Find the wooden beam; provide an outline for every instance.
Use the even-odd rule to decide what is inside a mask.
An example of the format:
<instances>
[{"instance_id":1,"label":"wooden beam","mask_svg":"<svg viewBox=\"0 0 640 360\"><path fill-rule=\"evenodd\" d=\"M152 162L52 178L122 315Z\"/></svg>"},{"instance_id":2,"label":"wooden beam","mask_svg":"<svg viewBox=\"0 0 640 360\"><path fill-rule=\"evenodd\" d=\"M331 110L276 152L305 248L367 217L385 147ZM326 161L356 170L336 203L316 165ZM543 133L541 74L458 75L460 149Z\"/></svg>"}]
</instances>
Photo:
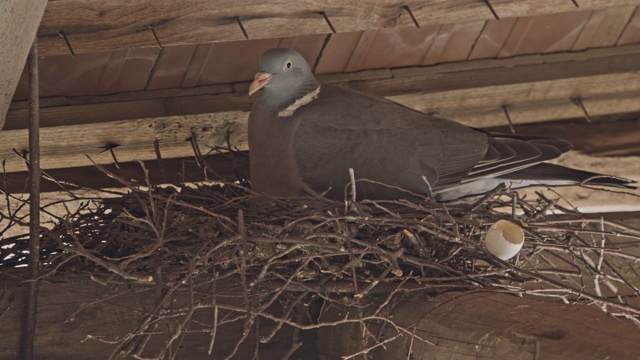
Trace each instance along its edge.
<instances>
[{"instance_id":1,"label":"wooden beam","mask_svg":"<svg viewBox=\"0 0 640 360\"><path fill-rule=\"evenodd\" d=\"M111 121L142 118L176 116L229 111L246 111L250 108L251 100L245 93L226 93L211 95L196 95L190 96L190 92L175 90L171 96L133 100L129 97L122 97L125 101L102 102L104 99L91 98L101 102L76 105L67 105L46 107L41 109L41 119L42 127L48 127L99 123ZM28 109L21 108L9 111L7 118L6 129L17 130L27 128Z\"/></svg>"},{"instance_id":2,"label":"wooden beam","mask_svg":"<svg viewBox=\"0 0 640 360\"><path fill-rule=\"evenodd\" d=\"M640 118L610 122L597 122L590 124L575 121L571 122L565 122L538 124L517 125L514 127L517 133L535 136L557 137L564 139L570 139L575 148L588 155L599 157L617 157L640 156ZM509 132L508 127L504 126L486 129L490 131ZM638 169L640 173L640 163Z\"/></svg>"},{"instance_id":3,"label":"wooden beam","mask_svg":"<svg viewBox=\"0 0 640 360\"><path fill-rule=\"evenodd\" d=\"M503 359L541 358L546 359L590 359L594 358L637 359L637 329L631 321L617 319L593 305L567 304L493 292L444 293L434 297L432 292L421 291L398 297L390 315L395 323L405 328L415 327L418 336L438 345L430 345L406 335L370 351L375 359L406 359L409 348L415 359L451 358L451 353L462 359L486 358ZM79 275L67 274L50 277L42 281L39 300L36 354L41 359L68 358L71 348L76 359L104 359L113 354L123 336L130 334L154 307L153 285L102 283L103 274ZM191 301L204 301L202 296L215 292L216 304L221 304L220 319L213 355L206 355L212 337L207 326L214 321L214 307L195 310L180 333L180 346L175 346L171 354L180 359L222 358L230 353L243 333L243 321L227 321L224 305L237 304L242 296L238 290L241 286L232 281L218 280L215 287L199 289L195 297L185 285L173 292L171 300L176 308ZM319 322L336 322L335 326L322 326L311 336L302 336L300 340L318 342L310 345L325 359L337 359L363 349L361 323L343 321L355 317L359 310L345 306L323 306ZM0 324L0 335L3 339L0 355L3 359L18 359L21 300L20 285L16 280L22 274L14 269L5 269L1 280L3 320ZM251 359L257 346L262 359L286 358L293 336L293 329L286 324L267 344L261 343L253 327L234 358ZM176 315L154 320L158 327L140 357L151 358L160 352L172 334L168 330L181 329L182 313L175 311ZM389 338L395 334L394 327L376 328L376 322L367 322L368 330ZM368 295L367 304L380 305L387 297ZM260 317L261 329L272 329L275 323ZM267 314L280 315L272 306Z\"/></svg>"},{"instance_id":4,"label":"wooden beam","mask_svg":"<svg viewBox=\"0 0 640 360\"><path fill-rule=\"evenodd\" d=\"M640 189L632 190L606 189L598 190L591 187L573 186L564 186L550 189L541 187L519 190L518 192L521 197L525 196L529 199L534 199L538 197L534 192L539 191L543 193L550 199L559 199L558 204L570 209L574 207L584 213L636 212L636 218L640 212ZM572 151L553 161L557 164L579 169L614 175L635 180L640 182L640 156L616 157L598 157L586 155L580 151ZM607 138L601 140L606 143ZM511 211L510 207L507 212Z\"/></svg>"},{"instance_id":5,"label":"wooden beam","mask_svg":"<svg viewBox=\"0 0 640 360\"><path fill-rule=\"evenodd\" d=\"M74 0L49 1L39 33L40 53L44 55L76 53L221 41L233 41L319 33L346 32L374 29L487 20L495 17L484 1L457 0L453 1L409 2L394 0L366 0L353 3L333 0L300 2L293 6L287 1L281 0L268 2L253 0L239 2L231 0L214 1L186 0L182 2L145 0L123 1L96 0L92 1ZM491 3L499 18L506 18L598 9L637 4L634 0L598 1L581 1L578 9L571 1L541 0L505 0Z\"/></svg>"},{"instance_id":6,"label":"wooden beam","mask_svg":"<svg viewBox=\"0 0 640 360\"><path fill-rule=\"evenodd\" d=\"M0 129L2 129L5 121L5 117L24 67L28 53L34 39L48 0L35 0L31 1L17 0L5 0L0 5L0 59L2 59L2 66L0 66Z\"/></svg>"},{"instance_id":7,"label":"wooden beam","mask_svg":"<svg viewBox=\"0 0 640 360\"><path fill-rule=\"evenodd\" d=\"M484 358L501 359L556 359L607 358L631 359L636 357L638 330L631 321L620 321L602 311L597 306L545 301L497 293L447 293L430 300L426 294L416 293L400 299L391 314L396 324L416 329L416 333L433 344L429 344L406 336L390 339L396 332L392 327L378 328L372 323L367 331L376 334L386 334L381 340L393 339L369 352L370 357L378 359L403 359L408 358L419 360L447 358L466 359ZM321 328L318 332L319 351L324 358L336 358L355 353L361 349L363 341L361 324L355 323ZM321 321L340 321L357 309L330 307L321 314Z\"/></svg>"},{"instance_id":8,"label":"wooden beam","mask_svg":"<svg viewBox=\"0 0 640 360\"><path fill-rule=\"evenodd\" d=\"M505 107L513 124L520 124L585 117L585 113L581 107L571 100L577 98L581 101L589 116L597 116L626 113L640 111L640 73L635 72L545 81L449 91L437 93L416 93L388 97L392 100L424 112L437 114L475 127L487 127L503 125L508 123L505 113Z\"/></svg>"},{"instance_id":9,"label":"wooden beam","mask_svg":"<svg viewBox=\"0 0 640 360\"><path fill-rule=\"evenodd\" d=\"M117 165L111 164L103 165L106 170L113 173L130 182L141 184L147 184L143 167L147 169L150 183L154 185L171 183L176 184L209 180L217 180L234 181L240 178L249 178L249 157L247 151L230 154L220 154L203 156L209 167L204 167L197 163L194 156L182 158L164 159L161 164L157 159L138 162L122 162ZM64 168L47 170L41 185L41 192L64 192L68 190L121 188L123 184L107 175L94 165L80 167ZM29 172L24 172L9 173L0 175L0 191L14 194L27 192ZM209 170L213 169L215 173Z\"/></svg>"},{"instance_id":10,"label":"wooden beam","mask_svg":"<svg viewBox=\"0 0 640 360\"><path fill-rule=\"evenodd\" d=\"M38 326L36 330L35 359L59 359L70 358L90 360L126 357L114 352L120 339L138 326L145 313L154 308L153 287L141 285L126 285L108 286L96 281L100 274L93 279L86 275L67 274L63 276L49 277L41 282L38 301ZM171 353L177 359L220 359L233 352L236 343L243 335L243 321L227 321L221 312L213 355L206 355L211 336L200 331L191 331L192 325L212 322L213 310L196 310L189 323L190 328L181 335L180 343ZM0 335L3 340L0 346L0 359L19 359L21 319L23 292L17 280L24 274L14 269L3 269L4 276L0 276L0 308L3 318L0 324ZM268 344L260 344L258 334L253 328L247 339L235 354L237 359L248 359L254 356L254 345L259 347L261 359L279 359L286 356L294 329L285 325ZM215 300L221 304L236 304L240 295L237 291L239 285L230 281L217 281ZM135 357L152 358L161 352L170 334L166 337L158 336L158 341L154 337L147 346L145 352ZM175 291L172 304L182 304L189 299L188 290L179 289ZM157 321L160 332L181 326L169 316L167 321ZM274 326L273 322L263 319L260 324L266 328ZM201 294L212 290L208 288L196 290ZM109 292L109 298L102 297Z\"/></svg>"},{"instance_id":11,"label":"wooden beam","mask_svg":"<svg viewBox=\"0 0 640 360\"><path fill-rule=\"evenodd\" d=\"M156 153L154 149L154 142L159 141L159 148L163 158L168 159L194 155L190 137L195 136L203 153L214 147L227 148L227 133L232 146L244 150L248 150L246 130L247 112L223 112L210 114L152 118L70 126L49 127L41 129L41 168L51 169L92 165L92 161L101 164L113 164L116 158L118 162L156 159ZM0 133L0 143L4 144L0 152L0 159L6 159L5 167L6 173L26 171L25 162L14 152L23 153L27 148L27 130L13 130Z\"/></svg>"},{"instance_id":12,"label":"wooden beam","mask_svg":"<svg viewBox=\"0 0 640 360\"><path fill-rule=\"evenodd\" d=\"M488 86L524 83L627 72L640 71L640 65L637 60L640 55L640 45L628 45L630 46L599 48L582 51L518 56L504 59L491 59L468 61L431 66L391 69L391 75L378 79L349 81L349 85L356 90L375 93L386 96L399 95L415 92L425 93L474 88Z\"/></svg>"}]
</instances>

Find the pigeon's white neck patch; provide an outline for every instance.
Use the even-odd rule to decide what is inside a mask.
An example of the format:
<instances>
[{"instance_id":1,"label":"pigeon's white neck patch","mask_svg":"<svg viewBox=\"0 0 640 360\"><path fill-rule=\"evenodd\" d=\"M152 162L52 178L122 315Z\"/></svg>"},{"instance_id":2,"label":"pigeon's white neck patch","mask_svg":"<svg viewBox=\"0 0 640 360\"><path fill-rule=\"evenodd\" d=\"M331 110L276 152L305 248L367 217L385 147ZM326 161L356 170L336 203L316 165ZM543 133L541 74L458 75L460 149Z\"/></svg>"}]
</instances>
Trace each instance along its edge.
<instances>
[{"instance_id":1,"label":"pigeon's white neck patch","mask_svg":"<svg viewBox=\"0 0 640 360\"><path fill-rule=\"evenodd\" d=\"M307 94L301 98L294 101L295 102L283 110L278 113L278 117L288 117L292 115L299 108L307 104L316 99L320 91L320 84L314 91Z\"/></svg>"}]
</instances>

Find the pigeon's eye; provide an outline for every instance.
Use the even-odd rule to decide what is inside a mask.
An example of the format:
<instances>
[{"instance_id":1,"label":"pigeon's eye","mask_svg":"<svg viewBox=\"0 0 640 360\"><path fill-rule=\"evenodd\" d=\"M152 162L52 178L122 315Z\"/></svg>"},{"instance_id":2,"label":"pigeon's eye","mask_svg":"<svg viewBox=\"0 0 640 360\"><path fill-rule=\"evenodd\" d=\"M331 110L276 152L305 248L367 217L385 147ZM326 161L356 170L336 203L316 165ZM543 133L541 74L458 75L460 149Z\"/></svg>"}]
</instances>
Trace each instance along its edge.
<instances>
[{"instance_id":1,"label":"pigeon's eye","mask_svg":"<svg viewBox=\"0 0 640 360\"><path fill-rule=\"evenodd\" d=\"M291 61L287 61L285 64L284 69L287 70L287 71L292 69L292 63Z\"/></svg>"}]
</instances>

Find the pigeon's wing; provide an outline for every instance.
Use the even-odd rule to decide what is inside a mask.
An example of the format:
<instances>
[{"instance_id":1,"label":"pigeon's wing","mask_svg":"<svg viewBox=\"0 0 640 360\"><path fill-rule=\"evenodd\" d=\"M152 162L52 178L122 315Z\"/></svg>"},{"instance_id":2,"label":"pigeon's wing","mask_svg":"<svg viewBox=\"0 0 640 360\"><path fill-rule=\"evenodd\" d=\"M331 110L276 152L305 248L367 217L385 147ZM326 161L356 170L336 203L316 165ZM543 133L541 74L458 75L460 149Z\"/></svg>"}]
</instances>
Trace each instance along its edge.
<instances>
[{"instance_id":1,"label":"pigeon's wing","mask_svg":"<svg viewBox=\"0 0 640 360\"><path fill-rule=\"evenodd\" d=\"M451 190L462 188L477 194L477 189L489 190L498 184L494 181L487 181L497 178L504 178L512 174L519 174L520 170L529 168L547 160L555 159L572 148L571 144L564 140L551 138L533 137L494 133L487 133L489 146L485 158L470 170L466 178L456 181L445 183L435 191L436 195L448 191L451 195ZM516 181L519 177L515 175L509 178ZM459 195L464 195L465 191L461 190ZM477 184L486 181L486 185ZM532 180L523 178L521 180Z\"/></svg>"},{"instance_id":2,"label":"pigeon's wing","mask_svg":"<svg viewBox=\"0 0 640 360\"><path fill-rule=\"evenodd\" d=\"M467 178L469 173L479 162L487 157L488 138L486 134L448 120L429 116L381 98L328 85L322 85L318 98L295 112L292 120L298 123L293 142L293 149L302 180L314 190L322 192L331 188L329 196L341 198L345 187L349 182L348 168L353 168L356 178L371 180L422 194L430 194L445 183L458 183ZM393 198L399 195L395 191L361 183L358 188L360 195L376 198Z\"/></svg>"},{"instance_id":3,"label":"pigeon's wing","mask_svg":"<svg viewBox=\"0 0 640 360\"><path fill-rule=\"evenodd\" d=\"M562 140L486 133L449 120L431 116L421 113L385 99L329 85L323 85L318 98L293 114L298 125L293 139L293 151L303 182L318 192L330 191L329 195L336 198L343 196L345 187L349 182L348 168L353 168L357 179L367 179L421 194L432 195L473 182L497 177L532 166L546 160L555 158L571 148L570 144ZM362 196L376 198L397 198L400 194L393 189L362 183L358 188Z\"/></svg>"}]
</instances>

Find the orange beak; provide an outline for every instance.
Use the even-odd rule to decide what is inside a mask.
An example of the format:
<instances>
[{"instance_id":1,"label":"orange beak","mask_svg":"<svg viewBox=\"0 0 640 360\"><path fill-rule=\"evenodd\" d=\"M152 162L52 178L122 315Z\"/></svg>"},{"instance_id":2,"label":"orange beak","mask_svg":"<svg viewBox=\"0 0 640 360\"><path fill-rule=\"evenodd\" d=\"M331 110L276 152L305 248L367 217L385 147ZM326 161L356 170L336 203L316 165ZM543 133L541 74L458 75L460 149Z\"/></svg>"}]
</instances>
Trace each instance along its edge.
<instances>
[{"instance_id":1,"label":"orange beak","mask_svg":"<svg viewBox=\"0 0 640 360\"><path fill-rule=\"evenodd\" d=\"M254 79L249 88L249 96L253 95L256 92L265 86L268 82L272 76L272 74L265 72L259 72L255 75Z\"/></svg>"}]
</instances>

